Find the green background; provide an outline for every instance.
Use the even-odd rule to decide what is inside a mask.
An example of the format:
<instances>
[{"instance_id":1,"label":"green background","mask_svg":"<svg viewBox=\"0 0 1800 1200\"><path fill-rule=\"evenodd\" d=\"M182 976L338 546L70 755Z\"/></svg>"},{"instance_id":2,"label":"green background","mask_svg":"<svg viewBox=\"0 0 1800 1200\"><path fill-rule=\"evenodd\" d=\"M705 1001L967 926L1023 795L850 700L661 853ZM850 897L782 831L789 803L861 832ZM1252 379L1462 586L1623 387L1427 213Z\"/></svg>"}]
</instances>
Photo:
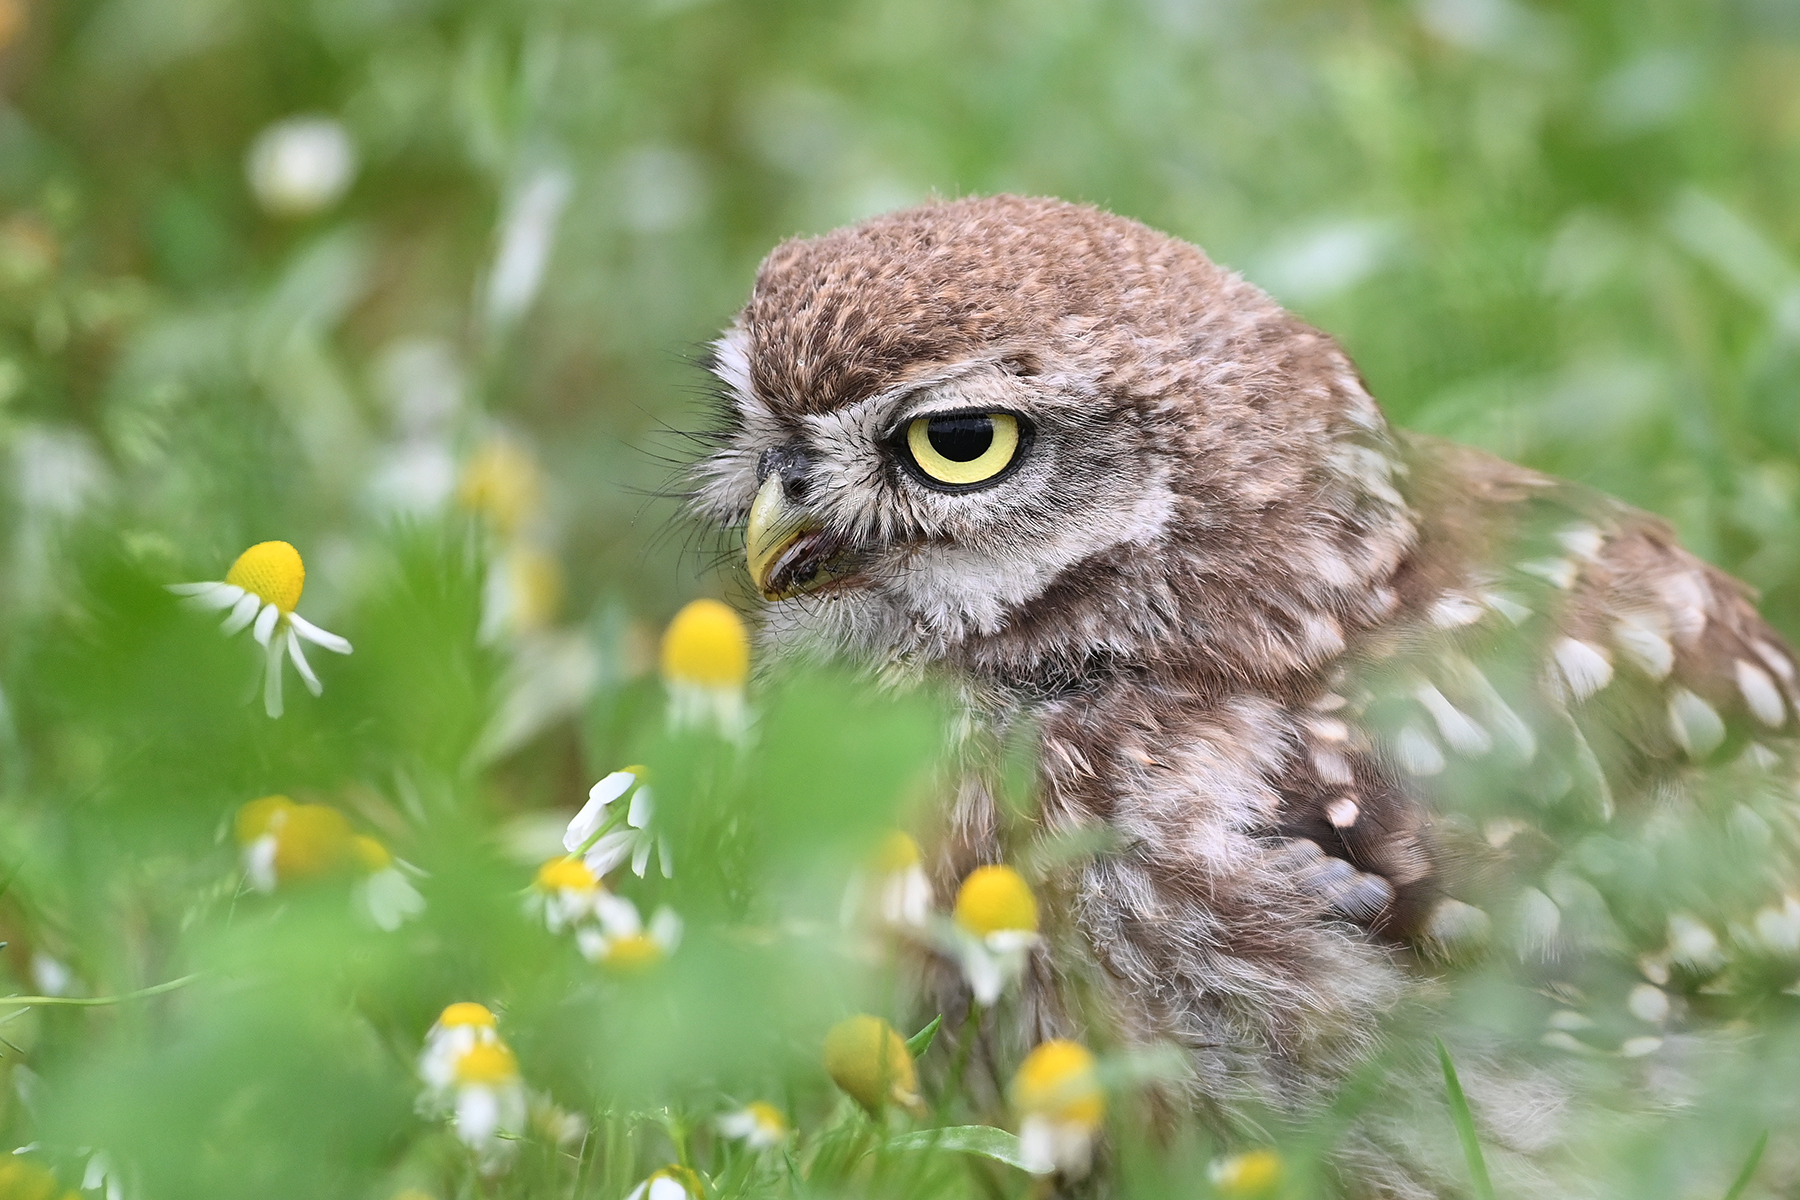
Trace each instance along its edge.
<instances>
[{"instance_id":1,"label":"green background","mask_svg":"<svg viewBox=\"0 0 1800 1200\"><path fill-rule=\"evenodd\" d=\"M633 993L595 995L566 946L519 936L517 894L531 876L511 846L565 820L595 777L642 754L712 762L658 741L662 700L648 674L660 625L694 594L743 595L730 544L685 523L665 492L694 450L711 389L696 363L773 244L926 198L1011 190L1095 203L1195 241L1343 340L1393 420L1585 481L1667 516L1692 548L1757 586L1776 625L1800 633L1800 7L1787 0L1433 0L1390 2L821 0L459 3L424 0L0 0L0 790L5 969L21 992L43 987L39 955L68 967L74 990L106 995L204 970L186 998L92 1012L38 1009L6 1022L0 1141L37 1142L70 1183L96 1143L129 1160L145 1195L389 1195L400 1185L491 1195L411 1113L410 1059L431 1016L452 998L506 1002L525 1069L614 1138L572 1177L548 1155L509 1183L523 1194L615 1196L679 1143L643 1113L786 1092L796 1114L831 1112L811 1051L823 1021L881 993L801 946L757 967L701 930L671 976L687 1020ZM667 894L691 915L777 923L785 904L831 914L840 867L912 791L929 718L908 709L822 747L838 706L813 699L777 718L756 770L692 788L685 870ZM430 874L427 918L394 941L350 926L334 894L260 907L237 896L228 818L246 799L274 791L337 804ZM161 584L219 578L244 546L273 537L295 543L310 568L303 613L357 643L351 659L315 653L326 695L313 702L289 675L289 716L269 723L254 702L250 653L175 606ZM477 638L490 540L444 485L402 487L408 462L454 470L498 431L537 460L545 483L525 541L561 565L561 606L533 628ZM347 193L303 217L268 212L246 182L249 147L273 122L310 114L339 121L358 159ZM535 183L565 197L530 303L497 315L488 297L503 230ZM780 815L749 851L724 836L737 802Z\"/></svg>"}]
</instances>

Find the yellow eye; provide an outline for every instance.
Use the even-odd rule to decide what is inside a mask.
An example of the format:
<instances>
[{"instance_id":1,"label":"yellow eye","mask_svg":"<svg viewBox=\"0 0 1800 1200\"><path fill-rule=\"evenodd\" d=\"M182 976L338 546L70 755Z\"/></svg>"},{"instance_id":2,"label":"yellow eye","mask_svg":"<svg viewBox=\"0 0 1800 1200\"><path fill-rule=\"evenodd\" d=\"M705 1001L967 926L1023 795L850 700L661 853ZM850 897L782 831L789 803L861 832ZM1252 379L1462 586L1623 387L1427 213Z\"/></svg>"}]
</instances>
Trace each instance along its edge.
<instances>
[{"instance_id":1,"label":"yellow eye","mask_svg":"<svg viewBox=\"0 0 1800 1200\"><path fill-rule=\"evenodd\" d=\"M907 426L906 444L916 467L930 481L953 487L969 486L994 479L1014 461L1020 447L1021 433L1018 418L1004 413L951 413L916 418Z\"/></svg>"}]
</instances>

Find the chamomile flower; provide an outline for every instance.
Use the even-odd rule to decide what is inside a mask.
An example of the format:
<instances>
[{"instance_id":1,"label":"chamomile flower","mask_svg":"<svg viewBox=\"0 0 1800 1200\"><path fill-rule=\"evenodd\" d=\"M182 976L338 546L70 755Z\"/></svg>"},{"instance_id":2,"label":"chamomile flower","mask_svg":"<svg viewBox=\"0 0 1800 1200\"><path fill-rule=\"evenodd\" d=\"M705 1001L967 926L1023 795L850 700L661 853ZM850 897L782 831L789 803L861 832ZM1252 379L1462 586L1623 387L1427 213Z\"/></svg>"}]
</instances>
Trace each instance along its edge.
<instances>
[{"instance_id":1,"label":"chamomile flower","mask_svg":"<svg viewBox=\"0 0 1800 1200\"><path fill-rule=\"evenodd\" d=\"M548 860L540 868L534 880L528 903L529 910L541 916L550 932L555 935L595 916L595 903L602 891L599 879L579 857L569 855Z\"/></svg>"},{"instance_id":2,"label":"chamomile flower","mask_svg":"<svg viewBox=\"0 0 1800 1200\"><path fill-rule=\"evenodd\" d=\"M657 1170L626 1194L625 1200L703 1200L705 1193L704 1184L700 1176L690 1168L672 1164Z\"/></svg>"},{"instance_id":3,"label":"chamomile flower","mask_svg":"<svg viewBox=\"0 0 1800 1200\"><path fill-rule=\"evenodd\" d=\"M835 1084L872 1115L878 1115L890 1103L914 1110L921 1108L915 1064L903 1038L884 1019L863 1013L840 1022L829 1030L824 1041L824 1062Z\"/></svg>"},{"instance_id":4,"label":"chamomile flower","mask_svg":"<svg viewBox=\"0 0 1800 1200\"><path fill-rule=\"evenodd\" d=\"M466 1050L475 1045L499 1041L497 1020L492 1011L479 1003L464 1001L448 1005L427 1033L418 1066L419 1073L429 1089L446 1089L453 1083L455 1063Z\"/></svg>"},{"instance_id":5,"label":"chamomile flower","mask_svg":"<svg viewBox=\"0 0 1800 1200\"><path fill-rule=\"evenodd\" d=\"M348 821L335 809L325 805L298 804L283 795L269 795L242 805L235 818L235 832L247 881L256 891L273 892L278 885L326 875L349 865L355 851Z\"/></svg>"},{"instance_id":6,"label":"chamomile flower","mask_svg":"<svg viewBox=\"0 0 1800 1200\"><path fill-rule=\"evenodd\" d=\"M957 894L953 917L952 947L978 1004L992 1006L1006 986L1023 974L1032 948L1039 942L1037 902L1030 888L1016 871L1001 864L979 867L966 877Z\"/></svg>"},{"instance_id":7,"label":"chamomile flower","mask_svg":"<svg viewBox=\"0 0 1800 1200\"><path fill-rule=\"evenodd\" d=\"M496 556L489 566L482 593L482 611L476 639L486 646L509 634L525 634L549 628L562 603L563 587L561 566L555 557L540 547L520 544L509 548Z\"/></svg>"},{"instance_id":8,"label":"chamomile flower","mask_svg":"<svg viewBox=\"0 0 1800 1200\"><path fill-rule=\"evenodd\" d=\"M633 872L642 879L653 850L657 855L664 878L672 878L672 860L667 839L656 834L651 827L655 802L643 766L630 766L605 776L590 789L588 801L569 825L564 838L564 848L572 855L580 855L595 877L603 877L629 858ZM609 806L630 792L632 797L623 817Z\"/></svg>"},{"instance_id":9,"label":"chamomile flower","mask_svg":"<svg viewBox=\"0 0 1800 1200\"><path fill-rule=\"evenodd\" d=\"M527 1128L528 1100L514 1053L499 1039L474 1043L452 1061L453 1122L458 1138L493 1164L509 1146L502 1135L520 1135Z\"/></svg>"},{"instance_id":10,"label":"chamomile flower","mask_svg":"<svg viewBox=\"0 0 1800 1200\"><path fill-rule=\"evenodd\" d=\"M729 740L742 741L749 727L745 691L749 670L749 645L744 623L733 609L714 599L697 599L679 610L665 632L661 647L661 670L670 698L670 722L677 727L711 727Z\"/></svg>"},{"instance_id":11,"label":"chamomile flower","mask_svg":"<svg viewBox=\"0 0 1800 1200\"><path fill-rule=\"evenodd\" d=\"M402 924L425 910L425 900L404 873L398 862L381 842L365 835L356 835L351 838L352 858L364 874L354 888L360 906L377 928L390 933Z\"/></svg>"},{"instance_id":12,"label":"chamomile flower","mask_svg":"<svg viewBox=\"0 0 1800 1200\"><path fill-rule=\"evenodd\" d=\"M541 474L533 456L518 442L502 434L490 438L470 457L463 470L457 489L457 500L466 509L482 518L501 539L510 539L521 533L537 516L542 506L543 486Z\"/></svg>"},{"instance_id":13,"label":"chamomile flower","mask_svg":"<svg viewBox=\"0 0 1800 1200\"><path fill-rule=\"evenodd\" d=\"M351 654L352 648L348 640L312 625L294 611L303 590L305 572L302 559L293 546L280 540L255 544L238 557L222 581L170 585L169 590L188 599L191 605L206 610L230 610L221 628L229 636L251 627L255 641L264 648L264 709L271 718L282 716L282 654L291 658L309 691L318 697L323 687L305 656L301 643L307 641L339 654Z\"/></svg>"},{"instance_id":14,"label":"chamomile flower","mask_svg":"<svg viewBox=\"0 0 1800 1200\"><path fill-rule=\"evenodd\" d=\"M666 906L657 908L646 928L635 905L628 899L602 891L595 899L594 910L599 924L577 929L577 944L582 954L590 961L623 971L641 970L660 962L674 953L682 937L683 925L678 915Z\"/></svg>"},{"instance_id":15,"label":"chamomile flower","mask_svg":"<svg viewBox=\"0 0 1800 1200\"><path fill-rule=\"evenodd\" d=\"M1020 1149L1028 1170L1042 1174L1058 1171L1077 1176L1085 1174L1091 1165L1092 1147L1104 1118L1105 1098L1098 1081L1094 1055L1078 1042L1055 1039L1038 1044L1025 1058L1011 1082L1010 1097L1014 1108L1020 1115Z\"/></svg>"},{"instance_id":16,"label":"chamomile flower","mask_svg":"<svg viewBox=\"0 0 1800 1200\"><path fill-rule=\"evenodd\" d=\"M303 217L335 205L349 187L357 171L356 147L342 124L324 116L299 116L280 121L264 129L253 142L246 160L246 172L254 195L266 212L283 217Z\"/></svg>"},{"instance_id":17,"label":"chamomile flower","mask_svg":"<svg viewBox=\"0 0 1800 1200\"><path fill-rule=\"evenodd\" d=\"M867 886L876 913L881 921L892 928L915 930L925 928L929 920L933 896L931 884L923 869L921 852L917 842L905 832L894 830L886 836L869 864L870 877Z\"/></svg>"},{"instance_id":18,"label":"chamomile flower","mask_svg":"<svg viewBox=\"0 0 1800 1200\"><path fill-rule=\"evenodd\" d=\"M533 1094L530 1099L530 1122L532 1129L545 1141L554 1146L573 1147L580 1143L588 1133L589 1126L585 1115L562 1108L548 1094Z\"/></svg>"},{"instance_id":19,"label":"chamomile flower","mask_svg":"<svg viewBox=\"0 0 1800 1200\"><path fill-rule=\"evenodd\" d=\"M743 1142L748 1149L757 1150L772 1148L783 1143L788 1138L789 1127L786 1119L779 1109L764 1101L753 1101L742 1108L720 1115L716 1120L716 1126L721 1136Z\"/></svg>"},{"instance_id":20,"label":"chamomile flower","mask_svg":"<svg viewBox=\"0 0 1800 1200\"><path fill-rule=\"evenodd\" d=\"M1209 1166L1209 1177L1216 1191L1224 1195L1238 1197L1253 1197L1271 1194L1279 1184L1283 1173L1281 1159L1274 1150L1262 1148L1217 1159Z\"/></svg>"}]
</instances>

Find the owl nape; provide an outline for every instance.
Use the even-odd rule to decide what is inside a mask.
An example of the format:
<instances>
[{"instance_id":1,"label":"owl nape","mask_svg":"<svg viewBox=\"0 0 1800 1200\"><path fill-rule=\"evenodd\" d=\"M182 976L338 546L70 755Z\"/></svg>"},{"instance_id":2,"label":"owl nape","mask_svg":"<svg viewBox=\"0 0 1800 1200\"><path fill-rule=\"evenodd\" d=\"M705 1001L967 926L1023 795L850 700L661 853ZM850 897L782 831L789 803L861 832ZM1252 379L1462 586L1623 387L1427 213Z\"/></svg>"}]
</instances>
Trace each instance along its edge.
<instances>
[{"instance_id":1,"label":"owl nape","mask_svg":"<svg viewBox=\"0 0 1800 1200\"><path fill-rule=\"evenodd\" d=\"M1103 848L1046 875L1046 933L1020 991L989 1017L977 1063L1013 1063L1041 1040L1069 1035L1121 1051L1174 1047L1182 1069L1147 1086L1155 1127L1195 1124L1222 1146L1330 1112L1342 1119L1322 1170L1333 1195L1424 1198L1472 1195L1431 1044L1441 1036L1455 1055L1498 1195L1604 1195L1607 1173L1754 1055L1756 1014L1792 1003L1800 973L1794 657L1735 581L1682 550L1663 521L1597 493L1461 447L1392 429L1340 347L1191 245L1089 207L1003 196L925 205L775 248L710 362L725 392L723 447L694 466L693 509L719 528L742 528L770 655L838 654L894 685L940 679L962 696L971 728L963 772L925 841L938 898L981 864L1020 860L1034 840L1097 834ZM1023 736L1035 762L1031 813L1018 821L998 802L991 747ZM970 1002L956 971L927 960L918 980L923 1009L958 1015ZM1793 1179L1795 1147L1770 1146L1764 1185ZM1723 1159L1701 1188L1722 1195L1737 1164Z\"/></svg>"}]
</instances>

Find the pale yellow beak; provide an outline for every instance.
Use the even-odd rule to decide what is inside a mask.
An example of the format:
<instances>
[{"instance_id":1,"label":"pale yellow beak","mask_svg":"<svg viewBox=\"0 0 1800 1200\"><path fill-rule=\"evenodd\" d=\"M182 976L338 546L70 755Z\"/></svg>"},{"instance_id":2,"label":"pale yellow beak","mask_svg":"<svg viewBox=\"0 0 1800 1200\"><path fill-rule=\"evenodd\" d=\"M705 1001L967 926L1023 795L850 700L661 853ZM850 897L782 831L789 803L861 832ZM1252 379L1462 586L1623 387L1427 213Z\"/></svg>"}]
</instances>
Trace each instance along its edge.
<instances>
[{"instance_id":1,"label":"pale yellow beak","mask_svg":"<svg viewBox=\"0 0 1800 1200\"><path fill-rule=\"evenodd\" d=\"M823 580L815 577L793 580L789 553L803 536L821 528L821 523L811 514L788 502L779 472L773 472L764 481L752 503L746 529L746 561L751 578L766 600L778 600L802 593Z\"/></svg>"}]
</instances>

